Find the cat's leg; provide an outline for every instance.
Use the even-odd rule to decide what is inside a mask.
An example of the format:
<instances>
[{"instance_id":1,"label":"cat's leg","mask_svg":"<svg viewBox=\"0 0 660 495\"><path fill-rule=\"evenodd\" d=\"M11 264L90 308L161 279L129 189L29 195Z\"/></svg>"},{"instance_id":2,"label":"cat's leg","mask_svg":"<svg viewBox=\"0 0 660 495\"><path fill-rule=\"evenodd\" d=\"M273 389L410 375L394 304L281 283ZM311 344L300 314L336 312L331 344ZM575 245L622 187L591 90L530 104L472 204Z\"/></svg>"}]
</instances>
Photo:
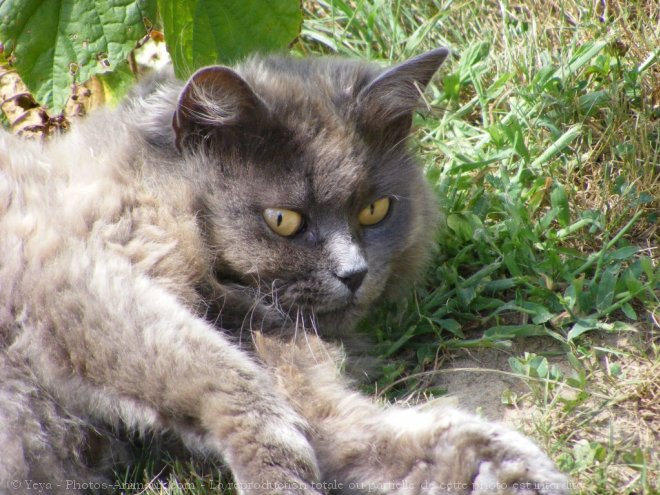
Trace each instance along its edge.
<instances>
[{"instance_id":1,"label":"cat's leg","mask_svg":"<svg viewBox=\"0 0 660 495\"><path fill-rule=\"evenodd\" d=\"M382 407L349 389L339 372L340 356L335 349L313 336L307 336L297 344L283 342L256 333L255 340L260 357L270 365L286 395L312 426L314 433L313 441L323 479L330 486L347 493L362 492L408 494L430 494L453 493L477 495L487 494L562 495L569 493L568 481L538 447L524 436L502 425L486 421L453 408L428 405L422 408Z\"/></svg>"},{"instance_id":2,"label":"cat's leg","mask_svg":"<svg viewBox=\"0 0 660 495\"><path fill-rule=\"evenodd\" d=\"M315 456L306 436L307 425L277 390L269 374L210 325L195 316L174 297L153 280L138 272L124 259L88 245L70 247L56 260L25 276L22 290L30 290L33 305L25 310L24 337L13 347L30 361L41 382L62 404L110 423L122 422L137 429L164 428L173 429L208 452L225 460L239 484L239 493L315 493L310 485L318 476Z\"/></svg>"},{"instance_id":3,"label":"cat's leg","mask_svg":"<svg viewBox=\"0 0 660 495\"><path fill-rule=\"evenodd\" d=\"M79 418L66 412L34 382L34 377L24 363L12 360L10 356L0 354L0 494L19 495L38 492L51 494L78 493L104 493L110 491L111 480L102 477L113 462L111 450L92 452L94 434L89 426Z\"/></svg>"}]
</instances>

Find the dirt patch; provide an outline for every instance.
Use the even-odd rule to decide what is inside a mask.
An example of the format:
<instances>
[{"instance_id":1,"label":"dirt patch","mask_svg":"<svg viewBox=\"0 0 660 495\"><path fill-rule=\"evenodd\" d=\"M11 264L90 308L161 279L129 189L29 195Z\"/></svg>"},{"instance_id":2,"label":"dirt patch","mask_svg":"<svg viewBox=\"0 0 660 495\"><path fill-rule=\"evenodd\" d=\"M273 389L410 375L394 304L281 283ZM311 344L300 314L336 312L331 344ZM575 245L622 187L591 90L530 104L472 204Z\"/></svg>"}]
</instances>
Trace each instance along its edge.
<instances>
[{"instance_id":1,"label":"dirt patch","mask_svg":"<svg viewBox=\"0 0 660 495\"><path fill-rule=\"evenodd\" d=\"M455 352L441 363L434 385L445 389L464 410L480 412L486 418L504 422L535 438L540 445L556 457L566 459L580 493L651 493L660 487L660 359L658 335L649 330L622 334L596 334L583 344L584 351L572 353L579 356L580 373L570 365L560 343L549 339L527 339L514 343L508 350L484 349ZM512 373L509 358L523 356L525 352L546 356L550 365L554 364L563 376L555 386L544 392L542 383L529 385L523 377ZM648 487L640 492L628 490L631 485ZM570 385L565 383L567 378L577 379ZM501 400L505 393L509 399L507 404Z\"/></svg>"},{"instance_id":2,"label":"dirt patch","mask_svg":"<svg viewBox=\"0 0 660 495\"><path fill-rule=\"evenodd\" d=\"M503 394L508 393L522 396L530 391L523 377L513 373L509 362L509 358L522 356L525 352L540 354L562 354L561 345L549 339L540 339L531 338L513 343L509 349L488 348L457 351L443 361L435 386L445 388L449 396L456 398L459 406L467 411L478 412L488 419L502 421L515 425L520 411L503 401ZM566 359L561 357L548 357L548 361L558 367L562 373L570 375L571 369Z\"/></svg>"}]
</instances>

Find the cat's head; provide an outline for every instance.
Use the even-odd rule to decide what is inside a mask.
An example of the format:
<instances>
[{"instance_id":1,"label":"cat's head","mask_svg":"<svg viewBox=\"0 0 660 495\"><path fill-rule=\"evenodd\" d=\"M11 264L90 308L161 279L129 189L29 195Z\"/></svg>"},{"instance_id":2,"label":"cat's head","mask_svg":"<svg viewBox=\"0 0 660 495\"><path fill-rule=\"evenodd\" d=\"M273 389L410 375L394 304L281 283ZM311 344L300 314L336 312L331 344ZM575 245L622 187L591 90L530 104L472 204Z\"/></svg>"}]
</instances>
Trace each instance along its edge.
<instances>
[{"instance_id":1,"label":"cat's head","mask_svg":"<svg viewBox=\"0 0 660 495\"><path fill-rule=\"evenodd\" d=\"M438 48L386 70L362 63L336 59L254 58L235 68L209 67L195 73L181 92L172 123L175 145L199 186L202 207L200 216L215 259L215 273L220 282L242 285L292 317L318 322L322 333L349 329L377 298L398 293L419 275L429 252L437 209L420 169L408 151L407 138L422 92L449 52Z\"/></svg>"}]
</instances>

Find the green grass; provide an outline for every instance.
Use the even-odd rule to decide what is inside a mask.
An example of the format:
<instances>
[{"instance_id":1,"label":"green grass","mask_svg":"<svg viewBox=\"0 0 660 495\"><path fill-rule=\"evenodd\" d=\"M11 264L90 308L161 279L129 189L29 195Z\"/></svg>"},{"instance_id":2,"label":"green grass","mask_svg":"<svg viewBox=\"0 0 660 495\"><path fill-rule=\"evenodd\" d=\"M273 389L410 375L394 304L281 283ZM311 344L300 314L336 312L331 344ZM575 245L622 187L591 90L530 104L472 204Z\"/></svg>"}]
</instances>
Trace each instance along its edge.
<instances>
[{"instance_id":1,"label":"green grass","mask_svg":"<svg viewBox=\"0 0 660 495\"><path fill-rule=\"evenodd\" d=\"M415 144L443 211L437 250L426 281L407 302L380 309L363 329L375 336L385 368L370 389L394 399L443 393L435 380L445 356L488 348L511 349L511 340L524 349L527 337L543 338L555 352L510 352L508 373L529 384L526 394L507 390L502 399L510 408L530 412L518 425L539 442L572 477L580 494L658 494L660 465L657 449L660 411L660 362L658 348L660 309L659 233L660 179L660 13L655 1L615 2L558 1L540 2L336 0L307 3L302 35L292 50L305 55L329 53L382 61L399 60L438 46L449 46L456 52L426 93L429 110L418 117ZM180 477L209 488L205 474L184 475L190 468L179 467Z\"/></svg>"},{"instance_id":2,"label":"green grass","mask_svg":"<svg viewBox=\"0 0 660 495\"><path fill-rule=\"evenodd\" d=\"M509 347L512 339L543 336L555 345L569 372L562 372L543 355L533 353L509 358L512 374L528 379L530 393L523 398L504 395L514 408L521 400L534 409L536 421L527 431L550 450L563 469L571 473L580 493L654 493L658 491L658 436L631 441L622 419L644 423L645 432L657 430L659 363L657 348L660 285L658 229L660 206L660 14L652 2L608 3L608 11L592 2L460 2L446 0L409 3L400 1L319 2L310 7L299 50L306 53L327 52L378 59L401 59L439 45L450 46L460 56L449 62L426 97L431 110L418 119L417 146L444 213L436 255L427 280L401 310L383 309L363 329L375 334L387 365L374 388L394 398L437 392L432 380L442 356L464 349ZM598 346L600 337L619 332L634 332L637 345L624 348ZM597 411L610 411L609 438L589 426ZM615 363L614 368L604 368L602 362ZM635 371L621 371L633 362Z\"/></svg>"}]
</instances>

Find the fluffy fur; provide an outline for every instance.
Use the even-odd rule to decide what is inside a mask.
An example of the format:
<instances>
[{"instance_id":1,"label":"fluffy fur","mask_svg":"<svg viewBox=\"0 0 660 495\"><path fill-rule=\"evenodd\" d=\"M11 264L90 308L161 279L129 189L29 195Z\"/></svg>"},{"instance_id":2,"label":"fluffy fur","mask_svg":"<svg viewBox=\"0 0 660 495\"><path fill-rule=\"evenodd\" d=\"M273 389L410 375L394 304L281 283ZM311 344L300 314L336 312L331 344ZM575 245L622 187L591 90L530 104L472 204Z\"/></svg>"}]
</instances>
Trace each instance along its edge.
<instances>
[{"instance_id":1,"label":"fluffy fur","mask_svg":"<svg viewBox=\"0 0 660 495\"><path fill-rule=\"evenodd\" d=\"M230 467L242 493L320 493L330 486L344 493L567 493L566 480L539 449L519 434L452 409L428 407L416 409L384 408L352 391L339 372L343 358L335 345L317 337L345 337L375 301L398 293L417 277L426 260L435 216L432 195L405 144L419 95L448 53L440 48L384 71L367 64L331 59L296 61L286 58L254 58L237 67L202 68L184 85L163 74L140 86L119 110L98 112L66 135L41 146L2 134L0 142L0 493L25 493L39 481L55 493L108 476L108 467L118 462L117 432L168 432ZM265 224L264 208L284 208L301 213L305 225L292 237L280 237ZM358 212L383 196L392 201L386 219L368 228L358 224Z\"/></svg>"}]
</instances>

